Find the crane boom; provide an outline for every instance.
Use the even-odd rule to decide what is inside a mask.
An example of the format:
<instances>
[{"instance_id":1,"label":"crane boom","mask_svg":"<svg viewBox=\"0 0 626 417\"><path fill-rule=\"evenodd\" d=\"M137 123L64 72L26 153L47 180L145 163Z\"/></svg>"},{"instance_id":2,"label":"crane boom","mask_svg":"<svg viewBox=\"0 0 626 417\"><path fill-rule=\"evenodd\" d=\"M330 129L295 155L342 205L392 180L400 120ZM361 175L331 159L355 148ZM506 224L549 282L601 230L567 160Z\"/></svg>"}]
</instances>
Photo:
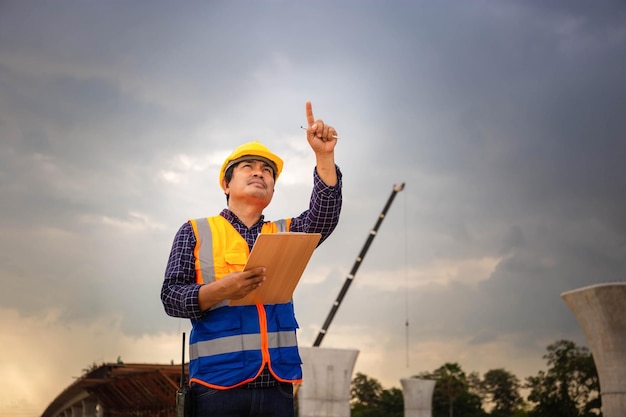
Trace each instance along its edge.
<instances>
[{"instance_id":1,"label":"crane boom","mask_svg":"<svg viewBox=\"0 0 626 417\"><path fill-rule=\"evenodd\" d=\"M351 270L345 281L343 286L328 315L312 347L319 347L346 293L353 280L355 275L359 268L361 263L367 252L383 220L397 193L404 189L405 183L393 186L393 190L374 227L370 232L368 237Z\"/></svg>"}]
</instances>

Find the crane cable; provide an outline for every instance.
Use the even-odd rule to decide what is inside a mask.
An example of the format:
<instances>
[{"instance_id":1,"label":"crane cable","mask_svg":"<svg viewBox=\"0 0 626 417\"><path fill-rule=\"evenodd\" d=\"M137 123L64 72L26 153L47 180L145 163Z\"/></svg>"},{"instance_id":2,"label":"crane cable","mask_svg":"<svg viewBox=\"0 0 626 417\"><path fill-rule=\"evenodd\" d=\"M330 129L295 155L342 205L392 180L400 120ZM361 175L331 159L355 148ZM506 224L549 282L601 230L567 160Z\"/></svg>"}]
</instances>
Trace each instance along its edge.
<instances>
[{"instance_id":1,"label":"crane cable","mask_svg":"<svg viewBox=\"0 0 626 417\"><path fill-rule=\"evenodd\" d=\"M409 295L408 262L408 225L407 221L408 219L407 202L406 193L403 198L404 202L404 219L405 261L405 321L405 336L406 358L406 364L407 370L410 365L409 348L410 344L409 335L409 314L408 310L409 306Z\"/></svg>"}]
</instances>

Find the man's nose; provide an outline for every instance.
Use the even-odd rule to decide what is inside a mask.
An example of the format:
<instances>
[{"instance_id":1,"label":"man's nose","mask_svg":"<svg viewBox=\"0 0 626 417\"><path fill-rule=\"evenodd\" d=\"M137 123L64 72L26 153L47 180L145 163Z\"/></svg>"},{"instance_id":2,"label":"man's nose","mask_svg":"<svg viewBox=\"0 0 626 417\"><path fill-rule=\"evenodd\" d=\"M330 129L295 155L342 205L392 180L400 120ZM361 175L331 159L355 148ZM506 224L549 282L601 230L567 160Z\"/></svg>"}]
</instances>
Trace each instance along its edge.
<instances>
[{"instance_id":1,"label":"man's nose","mask_svg":"<svg viewBox=\"0 0 626 417\"><path fill-rule=\"evenodd\" d=\"M254 165L252 169L253 175L260 176L258 175L262 176L264 167L260 165Z\"/></svg>"}]
</instances>

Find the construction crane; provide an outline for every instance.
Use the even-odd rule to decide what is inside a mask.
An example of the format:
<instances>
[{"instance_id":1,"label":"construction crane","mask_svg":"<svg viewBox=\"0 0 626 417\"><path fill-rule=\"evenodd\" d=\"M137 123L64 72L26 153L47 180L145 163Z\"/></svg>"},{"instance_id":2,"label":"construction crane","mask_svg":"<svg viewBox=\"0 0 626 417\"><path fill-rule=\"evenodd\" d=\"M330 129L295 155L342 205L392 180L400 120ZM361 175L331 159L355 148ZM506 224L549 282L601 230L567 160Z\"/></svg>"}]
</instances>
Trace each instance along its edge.
<instances>
[{"instance_id":1,"label":"construction crane","mask_svg":"<svg viewBox=\"0 0 626 417\"><path fill-rule=\"evenodd\" d=\"M359 268L381 224L397 193L404 189L405 183L393 186L393 190L378 219L374 227L370 232L368 237L351 270L345 281L343 286L330 311L312 347L319 347L321 344L323 339L326 334L331 323Z\"/></svg>"}]
</instances>

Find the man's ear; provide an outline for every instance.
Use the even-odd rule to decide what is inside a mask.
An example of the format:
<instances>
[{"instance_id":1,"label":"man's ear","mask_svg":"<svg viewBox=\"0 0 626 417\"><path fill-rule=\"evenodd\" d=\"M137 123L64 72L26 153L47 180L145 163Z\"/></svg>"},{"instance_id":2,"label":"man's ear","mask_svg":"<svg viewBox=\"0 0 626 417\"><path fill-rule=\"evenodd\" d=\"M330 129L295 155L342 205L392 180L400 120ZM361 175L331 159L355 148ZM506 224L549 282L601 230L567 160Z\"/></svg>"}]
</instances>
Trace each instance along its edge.
<instances>
[{"instance_id":1,"label":"man's ear","mask_svg":"<svg viewBox=\"0 0 626 417\"><path fill-rule=\"evenodd\" d=\"M222 189L224 190L225 194L229 194L226 192L228 188L228 183L224 177L222 180Z\"/></svg>"}]
</instances>

